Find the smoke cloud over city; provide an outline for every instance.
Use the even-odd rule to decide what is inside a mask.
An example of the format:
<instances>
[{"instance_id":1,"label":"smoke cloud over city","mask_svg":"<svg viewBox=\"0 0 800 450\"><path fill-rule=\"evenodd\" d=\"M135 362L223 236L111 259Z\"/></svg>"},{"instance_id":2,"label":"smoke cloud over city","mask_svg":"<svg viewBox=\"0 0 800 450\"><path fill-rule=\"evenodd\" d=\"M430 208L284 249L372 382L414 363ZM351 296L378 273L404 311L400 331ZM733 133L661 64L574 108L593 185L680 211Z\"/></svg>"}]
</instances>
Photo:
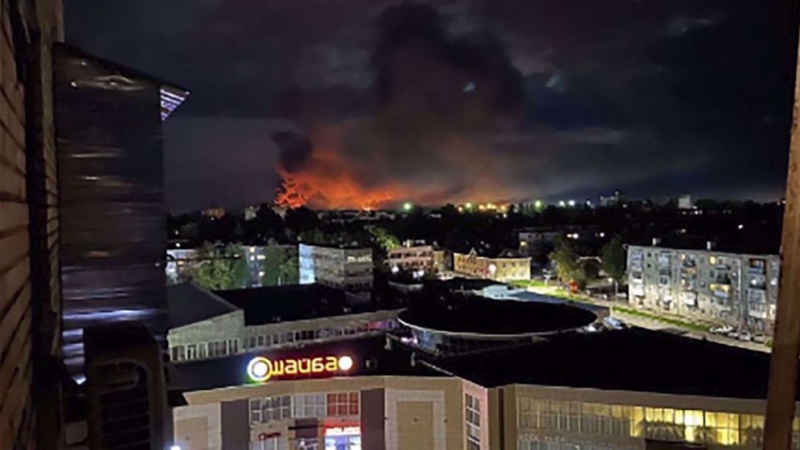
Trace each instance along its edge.
<instances>
[{"instance_id":1,"label":"smoke cloud over city","mask_svg":"<svg viewBox=\"0 0 800 450\"><path fill-rule=\"evenodd\" d=\"M318 116L308 125L308 135L283 131L274 136L280 155L277 169L283 181L276 200L279 205L296 207L305 204L329 208L375 208L402 201L437 204L466 198L492 200L512 194L502 190L503 178L511 174L493 162L493 138L499 133L513 130L519 120L524 98L522 74L513 66L499 38L486 32L453 37L446 31L441 18L432 7L413 4L403 4L386 9L377 19L378 37L371 59L374 77L369 109L356 117L320 124Z\"/></svg>"},{"instance_id":2,"label":"smoke cloud over city","mask_svg":"<svg viewBox=\"0 0 800 450\"><path fill-rule=\"evenodd\" d=\"M68 8L67 40L97 55L185 85L192 93L178 115L165 123L166 193L171 209L184 210L216 205L234 208L277 200L280 204L351 208L389 206L403 202L434 205L446 202L587 199L619 189L631 196L663 198L684 193L700 197L773 199L783 194L796 52L796 3L743 0L574 0L417 0L305 0L301 2L262 0L142 0L132 3L84 0Z\"/></svg>"}]
</instances>

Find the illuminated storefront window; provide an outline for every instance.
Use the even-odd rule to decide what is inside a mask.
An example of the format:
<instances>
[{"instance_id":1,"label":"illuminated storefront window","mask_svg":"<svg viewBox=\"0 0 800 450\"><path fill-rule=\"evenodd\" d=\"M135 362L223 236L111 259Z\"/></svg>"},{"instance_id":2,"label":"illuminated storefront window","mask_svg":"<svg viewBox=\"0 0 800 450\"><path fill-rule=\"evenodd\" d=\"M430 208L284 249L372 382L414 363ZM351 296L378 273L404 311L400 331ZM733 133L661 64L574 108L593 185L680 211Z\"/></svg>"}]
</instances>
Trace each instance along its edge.
<instances>
[{"instance_id":1,"label":"illuminated storefront window","mask_svg":"<svg viewBox=\"0 0 800 450\"><path fill-rule=\"evenodd\" d=\"M348 427L341 427L325 428L325 450L361 450L361 437L360 428L356 426L352 426Z\"/></svg>"},{"instance_id":2,"label":"illuminated storefront window","mask_svg":"<svg viewBox=\"0 0 800 450\"><path fill-rule=\"evenodd\" d=\"M764 417L760 415L666 408L658 408L590 403L553 401L520 397L518 401L518 424L521 436L526 436L526 430L544 430L578 434L638 437L663 441L704 443L728 446L761 447L763 443ZM793 426L794 431L792 448L800 450L800 419L795 419ZM529 448L543 448L551 444L537 441ZM527 448L530 442L526 440L523 448Z\"/></svg>"}]
</instances>

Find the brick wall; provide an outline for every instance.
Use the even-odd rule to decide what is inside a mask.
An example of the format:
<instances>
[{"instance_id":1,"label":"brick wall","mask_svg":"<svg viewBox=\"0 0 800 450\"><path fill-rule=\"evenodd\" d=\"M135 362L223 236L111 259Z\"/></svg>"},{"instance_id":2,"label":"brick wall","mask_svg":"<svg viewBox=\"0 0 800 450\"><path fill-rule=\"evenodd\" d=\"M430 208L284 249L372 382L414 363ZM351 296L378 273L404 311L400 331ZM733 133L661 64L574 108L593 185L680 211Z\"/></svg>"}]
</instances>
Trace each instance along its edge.
<instances>
[{"instance_id":1,"label":"brick wall","mask_svg":"<svg viewBox=\"0 0 800 450\"><path fill-rule=\"evenodd\" d=\"M61 6L59 1L41 0L33 2L3 1L0 31L0 449L34 448L36 413L33 404L33 349L36 344L31 330L40 328L41 306L46 305L52 316L58 313L58 268L57 253L58 231L54 133L52 115L52 88L49 55L50 42L61 37ZM51 317L50 326L57 323L56 317ZM32 273L35 269L37 275L32 283Z\"/></svg>"}]
</instances>

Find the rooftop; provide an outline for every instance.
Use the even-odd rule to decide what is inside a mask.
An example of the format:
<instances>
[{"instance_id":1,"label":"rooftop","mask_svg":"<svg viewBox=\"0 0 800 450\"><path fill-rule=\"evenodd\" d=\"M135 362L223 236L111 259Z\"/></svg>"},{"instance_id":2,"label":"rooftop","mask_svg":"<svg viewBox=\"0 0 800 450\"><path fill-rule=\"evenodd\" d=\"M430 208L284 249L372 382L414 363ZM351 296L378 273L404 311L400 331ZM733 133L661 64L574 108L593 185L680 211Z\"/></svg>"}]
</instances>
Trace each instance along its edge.
<instances>
[{"instance_id":1,"label":"rooftop","mask_svg":"<svg viewBox=\"0 0 800 450\"><path fill-rule=\"evenodd\" d=\"M766 398L770 354L665 333L636 328L603 332L560 335L547 341L523 347L439 360L434 364L487 387L515 384L544 385L675 394L758 399Z\"/></svg>"},{"instance_id":2,"label":"rooftop","mask_svg":"<svg viewBox=\"0 0 800 450\"><path fill-rule=\"evenodd\" d=\"M315 284L307 285L290 285L223 291L218 291L214 293L231 304L244 311L245 325L260 325L270 323L274 323L371 312L381 309L392 309L393 305L385 303L380 309L372 298L356 299L348 295L344 291Z\"/></svg>"},{"instance_id":3,"label":"rooftop","mask_svg":"<svg viewBox=\"0 0 800 450\"><path fill-rule=\"evenodd\" d=\"M411 308L402 312L398 318L408 326L447 333L464 333L502 336L547 333L578 328L591 324L597 319L597 315L587 310L564 303L525 302L509 300L492 300L470 295L459 302L453 302L446 305L434 302L418 302Z\"/></svg>"},{"instance_id":4,"label":"rooftop","mask_svg":"<svg viewBox=\"0 0 800 450\"><path fill-rule=\"evenodd\" d=\"M486 387L522 384L687 395L752 399L765 399L769 361L769 354L642 329L628 329L595 333L559 335L547 341L510 349L437 359L417 353L417 361L425 357L428 364L411 364L413 349L395 341L388 350L384 337L360 338L307 346L295 349L244 354L223 358L176 364L176 384L186 390L200 390L247 384L245 371L248 362L255 356L274 358L331 355L350 355L355 361L353 376L380 375L418 376L451 373Z\"/></svg>"},{"instance_id":5,"label":"rooftop","mask_svg":"<svg viewBox=\"0 0 800 450\"><path fill-rule=\"evenodd\" d=\"M660 238L658 245L653 245L652 240L640 240L629 242L629 244L643 247L662 248L666 248L680 250L698 250L707 251L707 244L710 240L713 244L711 252L719 253L765 255L778 255L780 242L763 236L754 236L751 234L746 234L740 238L733 237L725 238L715 238L711 239L697 236L673 236Z\"/></svg>"},{"instance_id":6,"label":"rooftop","mask_svg":"<svg viewBox=\"0 0 800 450\"><path fill-rule=\"evenodd\" d=\"M167 288L168 311L171 328L179 327L203 321L235 311L240 309L215 294L191 282L184 282Z\"/></svg>"},{"instance_id":7,"label":"rooftop","mask_svg":"<svg viewBox=\"0 0 800 450\"><path fill-rule=\"evenodd\" d=\"M476 256L495 259L506 258L510 258L531 259L527 256L525 256L515 250L506 248L502 249L494 249L488 245L483 249L478 249L472 248L467 251L462 251L454 250L454 253L458 253L463 255L467 255L474 252Z\"/></svg>"}]
</instances>

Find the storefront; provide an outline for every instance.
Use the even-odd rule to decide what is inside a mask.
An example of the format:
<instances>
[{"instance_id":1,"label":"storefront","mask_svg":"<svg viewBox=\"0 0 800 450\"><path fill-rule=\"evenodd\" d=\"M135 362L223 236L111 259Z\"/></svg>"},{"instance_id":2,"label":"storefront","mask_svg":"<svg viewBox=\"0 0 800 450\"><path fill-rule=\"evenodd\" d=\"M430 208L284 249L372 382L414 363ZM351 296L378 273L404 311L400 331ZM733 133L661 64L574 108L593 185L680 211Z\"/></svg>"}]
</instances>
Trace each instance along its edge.
<instances>
[{"instance_id":1,"label":"storefront","mask_svg":"<svg viewBox=\"0 0 800 450\"><path fill-rule=\"evenodd\" d=\"M361 450L361 430L359 426L349 426L345 427L335 427L325 428L324 432L325 450Z\"/></svg>"}]
</instances>

